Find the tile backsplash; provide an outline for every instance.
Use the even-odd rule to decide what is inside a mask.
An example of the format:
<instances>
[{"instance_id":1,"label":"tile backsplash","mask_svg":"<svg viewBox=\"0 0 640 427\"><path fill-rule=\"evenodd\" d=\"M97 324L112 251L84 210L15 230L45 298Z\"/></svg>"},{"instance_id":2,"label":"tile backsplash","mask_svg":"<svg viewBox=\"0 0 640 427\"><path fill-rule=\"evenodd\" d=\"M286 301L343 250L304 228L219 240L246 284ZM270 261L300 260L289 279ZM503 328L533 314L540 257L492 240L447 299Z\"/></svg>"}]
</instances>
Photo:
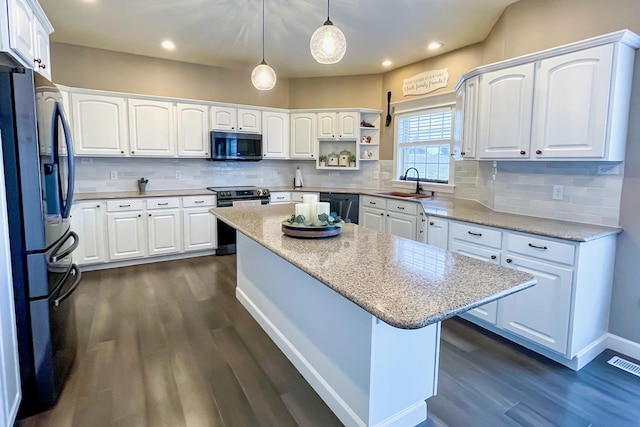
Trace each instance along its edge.
<instances>
[{"instance_id":1,"label":"tile backsplash","mask_svg":"<svg viewBox=\"0 0 640 427\"><path fill-rule=\"evenodd\" d=\"M452 197L475 200L497 211L604 225L618 225L624 165L620 163L618 175L597 175L598 162L497 162L496 168L491 161L465 161L455 163L455 175L456 190ZM142 177L150 180L146 190L189 189L213 186L252 185L270 188L292 185L296 167L302 170L305 186L376 189L390 189L393 176L393 161L362 162L359 171L318 171L312 161L266 160L258 162L212 162L201 159L161 159L79 158L76 171L76 191L80 193L94 192L137 191L137 180ZM552 200L553 185L564 185L564 200ZM112 180L112 173L118 177Z\"/></svg>"}]
</instances>

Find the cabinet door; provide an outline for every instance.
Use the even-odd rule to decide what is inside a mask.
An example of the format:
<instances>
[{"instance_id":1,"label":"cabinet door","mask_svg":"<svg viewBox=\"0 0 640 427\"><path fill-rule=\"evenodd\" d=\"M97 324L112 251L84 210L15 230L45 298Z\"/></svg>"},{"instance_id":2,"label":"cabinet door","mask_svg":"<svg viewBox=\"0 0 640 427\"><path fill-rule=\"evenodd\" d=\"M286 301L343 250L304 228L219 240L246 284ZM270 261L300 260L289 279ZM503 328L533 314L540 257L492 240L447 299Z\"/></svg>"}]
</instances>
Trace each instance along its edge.
<instances>
[{"instance_id":1,"label":"cabinet door","mask_svg":"<svg viewBox=\"0 0 640 427\"><path fill-rule=\"evenodd\" d=\"M317 113L317 133L318 138L328 138L333 139L337 137L337 117L336 113L330 112L326 113Z\"/></svg>"},{"instance_id":2,"label":"cabinet door","mask_svg":"<svg viewBox=\"0 0 640 427\"><path fill-rule=\"evenodd\" d=\"M447 250L453 252L496 264L500 264L500 252L496 250L481 248L463 243L453 239ZM498 302L495 301L475 308L465 313L465 315L469 315L495 325L497 321Z\"/></svg>"},{"instance_id":3,"label":"cabinet door","mask_svg":"<svg viewBox=\"0 0 640 427\"><path fill-rule=\"evenodd\" d=\"M464 91L464 98L461 117L462 123L460 124L461 132L461 148L460 155L464 158L471 159L476 157L478 109L479 89L480 76L476 76L465 82Z\"/></svg>"},{"instance_id":4,"label":"cabinet door","mask_svg":"<svg viewBox=\"0 0 640 427\"><path fill-rule=\"evenodd\" d=\"M148 225L148 253L150 256L177 253L181 251L181 236L180 209L160 209L147 213Z\"/></svg>"},{"instance_id":5,"label":"cabinet door","mask_svg":"<svg viewBox=\"0 0 640 427\"><path fill-rule=\"evenodd\" d=\"M109 259L113 261L144 257L146 250L145 251L146 242L145 223L142 217L142 212L138 211L131 212L115 213L107 213L108 236Z\"/></svg>"},{"instance_id":6,"label":"cabinet door","mask_svg":"<svg viewBox=\"0 0 640 427\"><path fill-rule=\"evenodd\" d=\"M267 159L273 159L277 158L284 159L288 157L289 135L289 116L287 113L265 112L263 115L263 135L263 157Z\"/></svg>"},{"instance_id":7,"label":"cabinet door","mask_svg":"<svg viewBox=\"0 0 640 427\"><path fill-rule=\"evenodd\" d=\"M449 222L443 219L431 217L428 218L427 239L427 244L438 247L443 249L447 249L448 245L448 230Z\"/></svg>"},{"instance_id":8,"label":"cabinet door","mask_svg":"<svg viewBox=\"0 0 640 427\"><path fill-rule=\"evenodd\" d=\"M502 265L529 273L535 276L537 284L530 288L505 297L499 301L498 318L497 325L502 328L561 354L566 354L567 350L573 274L571 268L564 268L549 264L507 254L507 258Z\"/></svg>"},{"instance_id":9,"label":"cabinet door","mask_svg":"<svg viewBox=\"0 0 640 427\"><path fill-rule=\"evenodd\" d=\"M176 145L174 108L172 103L168 102L129 99L129 108L130 138L131 148L130 154L134 156L153 156L174 157L176 154Z\"/></svg>"},{"instance_id":10,"label":"cabinet door","mask_svg":"<svg viewBox=\"0 0 640 427\"><path fill-rule=\"evenodd\" d=\"M609 44L540 61L536 74L536 78L534 115L536 119L533 130L533 146L536 158L584 158L603 159L605 155L614 45Z\"/></svg>"},{"instance_id":11,"label":"cabinet door","mask_svg":"<svg viewBox=\"0 0 640 427\"><path fill-rule=\"evenodd\" d=\"M262 125L262 112L258 110L246 109L237 109L237 117L238 131L245 133L261 133Z\"/></svg>"},{"instance_id":12,"label":"cabinet door","mask_svg":"<svg viewBox=\"0 0 640 427\"><path fill-rule=\"evenodd\" d=\"M417 220L415 216L408 215L391 212L387 212L385 231L390 234L401 237L413 240L416 240L416 236Z\"/></svg>"},{"instance_id":13,"label":"cabinet door","mask_svg":"<svg viewBox=\"0 0 640 427\"><path fill-rule=\"evenodd\" d=\"M533 101L534 64L523 65L484 74L480 83L480 109L478 113L478 158L528 158L531 132Z\"/></svg>"},{"instance_id":14,"label":"cabinet door","mask_svg":"<svg viewBox=\"0 0 640 427\"><path fill-rule=\"evenodd\" d=\"M34 32L36 18L31 8L26 0L8 0L7 4L8 8L10 26L9 27L9 43L12 50L17 54L28 64L38 66L34 63L35 53L35 48L36 44L34 39L35 31Z\"/></svg>"},{"instance_id":15,"label":"cabinet door","mask_svg":"<svg viewBox=\"0 0 640 427\"><path fill-rule=\"evenodd\" d=\"M51 82L51 73L50 50L49 34L45 29L42 23L35 17L34 22L35 29L34 38L35 47L34 48L34 70L46 78Z\"/></svg>"},{"instance_id":16,"label":"cabinet door","mask_svg":"<svg viewBox=\"0 0 640 427\"><path fill-rule=\"evenodd\" d=\"M206 158L209 154L210 139L209 124L209 107L201 105L187 104L178 103L176 107L177 116L178 155L186 157L199 157Z\"/></svg>"},{"instance_id":17,"label":"cabinet door","mask_svg":"<svg viewBox=\"0 0 640 427\"><path fill-rule=\"evenodd\" d=\"M74 261L79 265L102 263L106 261L105 252L105 207L103 202L97 201L95 202L83 202L72 205L71 213L71 228L79 235L79 246L74 253Z\"/></svg>"},{"instance_id":18,"label":"cabinet door","mask_svg":"<svg viewBox=\"0 0 640 427\"><path fill-rule=\"evenodd\" d=\"M211 106L211 128L214 130L229 131L236 130L237 126L237 108L218 106Z\"/></svg>"},{"instance_id":19,"label":"cabinet door","mask_svg":"<svg viewBox=\"0 0 640 427\"><path fill-rule=\"evenodd\" d=\"M216 218L210 213L208 208L192 208L183 210L184 224L184 252L193 251L215 249L217 241L216 236Z\"/></svg>"},{"instance_id":20,"label":"cabinet door","mask_svg":"<svg viewBox=\"0 0 640 427\"><path fill-rule=\"evenodd\" d=\"M338 137L345 139L359 139L359 135L360 115L358 112L341 112L337 114L338 128Z\"/></svg>"},{"instance_id":21,"label":"cabinet door","mask_svg":"<svg viewBox=\"0 0 640 427\"><path fill-rule=\"evenodd\" d=\"M381 232L385 232L385 211L377 209L362 207L360 216L359 221L359 225L368 228Z\"/></svg>"},{"instance_id":22,"label":"cabinet door","mask_svg":"<svg viewBox=\"0 0 640 427\"><path fill-rule=\"evenodd\" d=\"M291 150L290 157L298 159L314 159L315 155L317 142L316 129L316 114L310 113L300 113L298 114L291 114L291 142L290 146Z\"/></svg>"},{"instance_id":23,"label":"cabinet door","mask_svg":"<svg viewBox=\"0 0 640 427\"><path fill-rule=\"evenodd\" d=\"M124 156L128 148L128 133L126 103L123 98L80 94L71 94L72 110L72 120L75 154L82 156Z\"/></svg>"}]
</instances>

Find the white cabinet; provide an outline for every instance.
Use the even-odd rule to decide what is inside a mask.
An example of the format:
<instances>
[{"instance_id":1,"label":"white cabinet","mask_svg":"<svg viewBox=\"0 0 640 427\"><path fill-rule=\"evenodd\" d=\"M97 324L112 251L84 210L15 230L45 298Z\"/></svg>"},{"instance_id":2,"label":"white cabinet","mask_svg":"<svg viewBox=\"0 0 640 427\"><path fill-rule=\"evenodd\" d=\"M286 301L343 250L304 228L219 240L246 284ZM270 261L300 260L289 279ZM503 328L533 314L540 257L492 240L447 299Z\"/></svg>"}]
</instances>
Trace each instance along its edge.
<instances>
[{"instance_id":1,"label":"white cabinet","mask_svg":"<svg viewBox=\"0 0 640 427\"><path fill-rule=\"evenodd\" d=\"M71 229L79 235L79 246L74 252L74 262L79 265L102 263L106 261L106 255L105 250L106 246L105 233L105 215L106 207L104 203L100 201L92 201L88 202L80 202L73 205L71 211Z\"/></svg>"},{"instance_id":2,"label":"white cabinet","mask_svg":"<svg viewBox=\"0 0 640 427\"><path fill-rule=\"evenodd\" d=\"M8 14L9 40L9 50L22 62L28 67L33 69L51 81L50 51L49 48L49 34L54 31L49 22L37 3L33 4L25 0L8 0L6 4L6 9ZM33 7L38 7L37 14Z\"/></svg>"},{"instance_id":3,"label":"white cabinet","mask_svg":"<svg viewBox=\"0 0 640 427\"><path fill-rule=\"evenodd\" d=\"M454 157L461 158L472 159L476 157L478 114L479 88L480 76L476 76L465 81L463 85L456 94L455 133Z\"/></svg>"},{"instance_id":4,"label":"white cabinet","mask_svg":"<svg viewBox=\"0 0 640 427\"><path fill-rule=\"evenodd\" d=\"M237 112L238 127L238 131L245 133L261 133L262 129L262 119L261 121L262 113L260 110L248 109L238 109ZM288 122L287 124L287 133L288 131Z\"/></svg>"},{"instance_id":5,"label":"white cabinet","mask_svg":"<svg viewBox=\"0 0 640 427\"><path fill-rule=\"evenodd\" d=\"M271 192L270 195L270 204L277 204L290 203L291 201L291 193L289 192Z\"/></svg>"},{"instance_id":6,"label":"white cabinet","mask_svg":"<svg viewBox=\"0 0 640 427\"><path fill-rule=\"evenodd\" d=\"M317 142L316 127L316 114L312 113L293 113L290 115L291 127L290 152L290 158L295 159L315 159Z\"/></svg>"},{"instance_id":7,"label":"white cabinet","mask_svg":"<svg viewBox=\"0 0 640 427\"><path fill-rule=\"evenodd\" d=\"M34 69L50 81L52 80L51 73L50 48L49 32L37 17L34 23L34 36L35 46L34 65Z\"/></svg>"},{"instance_id":8,"label":"white cabinet","mask_svg":"<svg viewBox=\"0 0 640 427\"><path fill-rule=\"evenodd\" d=\"M359 135L359 130L360 116L359 112L321 112L317 114L317 133L318 138L331 139L358 139Z\"/></svg>"},{"instance_id":9,"label":"white cabinet","mask_svg":"<svg viewBox=\"0 0 640 427\"><path fill-rule=\"evenodd\" d=\"M289 136L290 126L288 113L270 112L264 112L262 115L262 126L263 132L262 136L263 150L263 157L266 159L284 159L288 158L289 142Z\"/></svg>"},{"instance_id":10,"label":"white cabinet","mask_svg":"<svg viewBox=\"0 0 640 427\"><path fill-rule=\"evenodd\" d=\"M385 211L378 209L366 207L362 207L359 217L359 225L368 228L381 232L385 232L385 226L386 220Z\"/></svg>"},{"instance_id":11,"label":"white cabinet","mask_svg":"<svg viewBox=\"0 0 640 427\"><path fill-rule=\"evenodd\" d=\"M179 209L159 209L155 210L148 210L147 215L148 247L148 253L150 256L171 254L180 252L182 236L181 227L181 218Z\"/></svg>"},{"instance_id":12,"label":"white cabinet","mask_svg":"<svg viewBox=\"0 0 640 427\"><path fill-rule=\"evenodd\" d=\"M211 106L211 127L213 130L228 131L234 131L246 133L261 133L261 111L252 109L239 109L234 107L220 106Z\"/></svg>"},{"instance_id":13,"label":"white cabinet","mask_svg":"<svg viewBox=\"0 0 640 427\"><path fill-rule=\"evenodd\" d=\"M151 101L147 100L129 99L128 103L129 107L129 116L130 154L134 156L148 156L175 157L176 153L175 117L173 104L169 102Z\"/></svg>"},{"instance_id":14,"label":"white cabinet","mask_svg":"<svg viewBox=\"0 0 640 427\"><path fill-rule=\"evenodd\" d=\"M107 219L108 237L109 259L114 261L138 258L146 256L147 236L145 229L145 222L143 218L143 209L142 200L138 199L136 200L116 200L107 202Z\"/></svg>"},{"instance_id":15,"label":"white cabinet","mask_svg":"<svg viewBox=\"0 0 640 427\"><path fill-rule=\"evenodd\" d=\"M337 128L337 114L334 112L322 112L317 114L317 138L332 139L337 138L338 133Z\"/></svg>"},{"instance_id":16,"label":"white cabinet","mask_svg":"<svg viewBox=\"0 0 640 427\"><path fill-rule=\"evenodd\" d=\"M178 155L181 157L198 157L205 158L209 157L210 142L209 121L209 107L202 105L178 103L176 106L176 118L178 145Z\"/></svg>"},{"instance_id":17,"label":"white cabinet","mask_svg":"<svg viewBox=\"0 0 640 427\"><path fill-rule=\"evenodd\" d=\"M361 196L360 202L359 225L379 231L388 233L396 236L403 237L413 240L417 240L418 221L419 211L423 209L415 203L369 196Z\"/></svg>"},{"instance_id":18,"label":"white cabinet","mask_svg":"<svg viewBox=\"0 0 640 427\"><path fill-rule=\"evenodd\" d=\"M415 215L404 214L391 211L387 211L385 226L385 232L386 232L395 236L403 237L408 239L415 240L416 239L417 219Z\"/></svg>"},{"instance_id":19,"label":"white cabinet","mask_svg":"<svg viewBox=\"0 0 640 427\"><path fill-rule=\"evenodd\" d=\"M479 88L480 106L478 114L478 158L482 159L487 158L497 159L504 158L528 158L533 106L534 64L532 63L486 73L482 77Z\"/></svg>"},{"instance_id":20,"label":"white cabinet","mask_svg":"<svg viewBox=\"0 0 640 427\"><path fill-rule=\"evenodd\" d=\"M79 156L125 156L129 146L128 141L127 109L125 99L118 97L114 97L89 94L71 93L72 111L72 120L75 154Z\"/></svg>"},{"instance_id":21,"label":"white cabinet","mask_svg":"<svg viewBox=\"0 0 640 427\"><path fill-rule=\"evenodd\" d=\"M428 244L434 246L444 249L448 249L448 232L449 222L445 219L438 218L434 217L428 217L427 222L428 226L426 231Z\"/></svg>"},{"instance_id":22,"label":"white cabinet","mask_svg":"<svg viewBox=\"0 0 640 427\"><path fill-rule=\"evenodd\" d=\"M604 159L606 146L608 142L608 125L611 94L614 45L610 44L543 60L538 65L536 72L534 114L535 118L532 137L532 147L537 158L571 158Z\"/></svg>"}]
</instances>

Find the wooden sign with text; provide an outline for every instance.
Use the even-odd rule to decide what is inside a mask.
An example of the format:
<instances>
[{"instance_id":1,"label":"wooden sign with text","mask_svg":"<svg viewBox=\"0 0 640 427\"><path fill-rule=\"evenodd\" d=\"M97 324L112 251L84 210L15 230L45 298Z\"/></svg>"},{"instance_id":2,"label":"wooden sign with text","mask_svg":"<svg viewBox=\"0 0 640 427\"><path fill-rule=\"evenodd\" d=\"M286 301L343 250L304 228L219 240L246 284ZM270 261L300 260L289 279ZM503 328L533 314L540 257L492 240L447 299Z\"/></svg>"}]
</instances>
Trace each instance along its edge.
<instances>
[{"instance_id":1,"label":"wooden sign with text","mask_svg":"<svg viewBox=\"0 0 640 427\"><path fill-rule=\"evenodd\" d=\"M433 70L421 73L404 80L403 85L403 95L405 96L426 94L434 91L440 88L445 88L448 84L448 69L441 69L439 70Z\"/></svg>"}]
</instances>

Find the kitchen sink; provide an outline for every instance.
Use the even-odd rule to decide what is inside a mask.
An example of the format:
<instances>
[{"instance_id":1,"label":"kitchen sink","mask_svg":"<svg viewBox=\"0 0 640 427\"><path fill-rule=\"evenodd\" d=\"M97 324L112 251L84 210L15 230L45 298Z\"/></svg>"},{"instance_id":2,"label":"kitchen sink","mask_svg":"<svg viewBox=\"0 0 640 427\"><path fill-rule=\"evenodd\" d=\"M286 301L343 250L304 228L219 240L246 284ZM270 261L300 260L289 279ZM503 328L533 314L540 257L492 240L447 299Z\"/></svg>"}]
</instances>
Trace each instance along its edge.
<instances>
[{"instance_id":1,"label":"kitchen sink","mask_svg":"<svg viewBox=\"0 0 640 427\"><path fill-rule=\"evenodd\" d=\"M416 198L414 199L423 198L431 198L432 196L433 195L417 194L413 193L395 192L381 192L377 194L396 197L407 198Z\"/></svg>"}]
</instances>

